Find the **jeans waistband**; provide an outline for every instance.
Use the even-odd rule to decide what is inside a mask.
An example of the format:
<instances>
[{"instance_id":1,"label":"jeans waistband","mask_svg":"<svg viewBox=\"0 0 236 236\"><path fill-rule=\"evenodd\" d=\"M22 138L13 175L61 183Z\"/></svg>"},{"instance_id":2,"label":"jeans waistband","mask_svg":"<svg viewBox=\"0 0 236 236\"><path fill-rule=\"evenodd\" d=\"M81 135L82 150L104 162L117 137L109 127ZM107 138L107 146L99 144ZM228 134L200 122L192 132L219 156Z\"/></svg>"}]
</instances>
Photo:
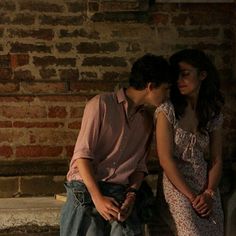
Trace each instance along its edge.
<instances>
[{"instance_id":1,"label":"jeans waistband","mask_svg":"<svg viewBox=\"0 0 236 236\"><path fill-rule=\"evenodd\" d=\"M123 202L125 196L126 186L120 184L112 183L101 181L99 181L98 184L100 190L103 195L106 196L115 198L119 203ZM82 200L87 202L91 201L91 197L84 183L79 181L73 180L69 182L64 183L67 190L67 192L71 190L75 193L76 192L80 192L83 196L79 197L84 199Z\"/></svg>"}]
</instances>

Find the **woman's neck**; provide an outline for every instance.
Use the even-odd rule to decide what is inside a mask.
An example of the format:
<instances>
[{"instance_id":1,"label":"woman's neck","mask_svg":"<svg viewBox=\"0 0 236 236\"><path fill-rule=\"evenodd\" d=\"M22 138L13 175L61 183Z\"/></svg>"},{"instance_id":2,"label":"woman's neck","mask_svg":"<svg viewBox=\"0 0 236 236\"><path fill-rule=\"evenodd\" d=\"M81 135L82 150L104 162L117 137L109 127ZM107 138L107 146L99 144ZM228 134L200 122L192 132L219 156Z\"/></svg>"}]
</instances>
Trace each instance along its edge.
<instances>
[{"instance_id":1,"label":"woman's neck","mask_svg":"<svg viewBox=\"0 0 236 236\"><path fill-rule=\"evenodd\" d=\"M186 98L188 105L191 109L195 111L196 109L198 97L198 94L195 94L191 96L187 96Z\"/></svg>"}]
</instances>

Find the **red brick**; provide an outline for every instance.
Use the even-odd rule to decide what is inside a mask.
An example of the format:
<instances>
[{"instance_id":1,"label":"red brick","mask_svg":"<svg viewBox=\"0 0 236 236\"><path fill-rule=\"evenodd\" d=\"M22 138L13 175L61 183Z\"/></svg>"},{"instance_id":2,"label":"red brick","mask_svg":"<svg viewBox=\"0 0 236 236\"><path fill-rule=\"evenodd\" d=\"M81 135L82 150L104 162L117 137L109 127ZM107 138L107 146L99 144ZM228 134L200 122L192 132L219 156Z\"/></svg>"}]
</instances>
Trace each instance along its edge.
<instances>
[{"instance_id":1,"label":"red brick","mask_svg":"<svg viewBox=\"0 0 236 236\"><path fill-rule=\"evenodd\" d=\"M70 43L59 43L55 45L57 46L56 47L58 51L64 53L62 52L67 52L71 51L72 47L72 44Z\"/></svg>"},{"instance_id":2,"label":"red brick","mask_svg":"<svg viewBox=\"0 0 236 236\"><path fill-rule=\"evenodd\" d=\"M38 98L41 102L72 102L77 104L80 103L84 103L88 101L88 97L89 98L92 96L90 95L73 95L69 94L71 95L66 94L68 95L56 95L52 96L54 95L48 96L49 95L41 96Z\"/></svg>"},{"instance_id":3,"label":"red brick","mask_svg":"<svg viewBox=\"0 0 236 236\"><path fill-rule=\"evenodd\" d=\"M1 94L8 93L14 93L19 91L19 83L15 83L11 82L7 83L6 82L4 83L0 83L0 92ZM1 68L0 70L1 72Z\"/></svg>"},{"instance_id":4,"label":"red brick","mask_svg":"<svg viewBox=\"0 0 236 236\"><path fill-rule=\"evenodd\" d=\"M150 19L150 17L147 11L123 11L119 12L98 12L94 13L90 19L95 22L105 22L103 21L110 22L125 22L144 23L148 23Z\"/></svg>"},{"instance_id":5,"label":"red brick","mask_svg":"<svg viewBox=\"0 0 236 236\"><path fill-rule=\"evenodd\" d=\"M12 69L10 68L0 68L0 80L6 80L11 79L12 75Z\"/></svg>"},{"instance_id":6,"label":"red brick","mask_svg":"<svg viewBox=\"0 0 236 236\"><path fill-rule=\"evenodd\" d=\"M84 80L94 80L98 78L98 74L96 72L84 71L85 72L81 72L81 79Z\"/></svg>"},{"instance_id":7,"label":"red brick","mask_svg":"<svg viewBox=\"0 0 236 236\"><path fill-rule=\"evenodd\" d=\"M48 117L51 118L65 118L67 116L67 112L65 107L55 106L53 107L49 107L48 110Z\"/></svg>"},{"instance_id":8,"label":"red brick","mask_svg":"<svg viewBox=\"0 0 236 236\"><path fill-rule=\"evenodd\" d=\"M22 139L24 139L24 131L20 131L16 129L8 128L2 128L0 132L0 143L8 143L9 145L13 145L13 144L22 142Z\"/></svg>"},{"instance_id":9,"label":"red brick","mask_svg":"<svg viewBox=\"0 0 236 236\"><path fill-rule=\"evenodd\" d=\"M10 55L8 54L6 55L0 55L0 68L9 68L11 64L10 61Z\"/></svg>"},{"instance_id":10,"label":"red brick","mask_svg":"<svg viewBox=\"0 0 236 236\"><path fill-rule=\"evenodd\" d=\"M89 43L91 42L81 42L77 47L77 51L78 53L89 54L99 53L106 52L106 53L111 52L115 52L119 50L119 46L117 42L100 43L100 44L95 42Z\"/></svg>"},{"instance_id":11,"label":"red brick","mask_svg":"<svg viewBox=\"0 0 236 236\"><path fill-rule=\"evenodd\" d=\"M18 121L14 121L13 123L13 127L20 128L60 128L64 127L64 123L62 122L30 122ZM0 122L0 126L1 128L1 124Z\"/></svg>"},{"instance_id":12,"label":"red brick","mask_svg":"<svg viewBox=\"0 0 236 236\"><path fill-rule=\"evenodd\" d=\"M39 72L40 72L40 77L41 75L42 79L46 80L47 79L51 79L49 78L55 77L57 76L56 71L55 69L51 68L50 69L46 68L41 68Z\"/></svg>"},{"instance_id":13,"label":"red brick","mask_svg":"<svg viewBox=\"0 0 236 236\"><path fill-rule=\"evenodd\" d=\"M140 9L140 3L143 1L135 1L131 2L125 1L103 1L101 4L99 11L109 12L114 11L114 12L121 11L128 11L147 10L148 4L147 5L146 3L147 7L143 9ZM142 2L146 2L148 1L144 1Z\"/></svg>"},{"instance_id":14,"label":"red brick","mask_svg":"<svg viewBox=\"0 0 236 236\"><path fill-rule=\"evenodd\" d=\"M212 37L213 38L217 37L220 31L220 29L218 28L207 28L199 27L192 29L180 27L177 29L179 33L180 38L181 37L186 38L190 37L195 38L195 37L200 38Z\"/></svg>"},{"instance_id":15,"label":"red brick","mask_svg":"<svg viewBox=\"0 0 236 236\"><path fill-rule=\"evenodd\" d=\"M11 11L9 12L15 11L16 7L14 3L8 0L1 0L0 3L0 7L1 11Z\"/></svg>"},{"instance_id":16,"label":"red brick","mask_svg":"<svg viewBox=\"0 0 236 236\"><path fill-rule=\"evenodd\" d=\"M38 52L51 53L51 47L46 45L46 44L43 43L38 45L36 44L31 44L23 43L15 42L17 43L12 43L11 46L10 52L15 53L21 53L34 52Z\"/></svg>"},{"instance_id":17,"label":"red brick","mask_svg":"<svg viewBox=\"0 0 236 236\"><path fill-rule=\"evenodd\" d=\"M87 2L83 1L84 2L67 2L66 4L69 12L73 12L73 13L86 11L87 9Z\"/></svg>"},{"instance_id":18,"label":"red brick","mask_svg":"<svg viewBox=\"0 0 236 236\"><path fill-rule=\"evenodd\" d=\"M39 12L54 12L59 13L57 12L62 12L64 11L64 7L62 5L50 3L50 2L41 1L37 1L37 3L36 5L34 1L31 1L27 0L29 1L19 2L20 8L20 10L28 10L32 12L32 11Z\"/></svg>"},{"instance_id":19,"label":"red brick","mask_svg":"<svg viewBox=\"0 0 236 236\"><path fill-rule=\"evenodd\" d=\"M0 104L1 102L4 103L12 103L29 102L27 103L34 101L35 97L36 96L24 96L14 95L12 96L1 96L0 100Z\"/></svg>"},{"instance_id":20,"label":"red brick","mask_svg":"<svg viewBox=\"0 0 236 236\"><path fill-rule=\"evenodd\" d=\"M99 3L95 2L90 2L89 1L88 6L90 12L95 12L99 11Z\"/></svg>"},{"instance_id":21,"label":"red brick","mask_svg":"<svg viewBox=\"0 0 236 236\"><path fill-rule=\"evenodd\" d=\"M16 149L16 157L58 157L62 152L63 148L59 146L52 146L54 147L48 146L42 146L37 145L33 146L17 146Z\"/></svg>"},{"instance_id":22,"label":"red brick","mask_svg":"<svg viewBox=\"0 0 236 236\"><path fill-rule=\"evenodd\" d=\"M67 155L68 159L71 159L72 156L74 151L74 146L66 146L66 157Z\"/></svg>"},{"instance_id":23,"label":"red brick","mask_svg":"<svg viewBox=\"0 0 236 236\"><path fill-rule=\"evenodd\" d=\"M19 81L27 80L31 81L35 79L35 77L33 76L31 71L27 70L17 70L19 71L15 71L14 74L13 79Z\"/></svg>"},{"instance_id":24,"label":"red brick","mask_svg":"<svg viewBox=\"0 0 236 236\"><path fill-rule=\"evenodd\" d=\"M19 25L33 25L35 22L35 16L33 15L28 14L30 13L25 14L19 13L21 14L17 14L13 19L11 22L12 24Z\"/></svg>"},{"instance_id":25,"label":"red brick","mask_svg":"<svg viewBox=\"0 0 236 236\"><path fill-rule=\"evenodd\" d=\"M41 29L33 30L15 29L8 29L9 36L12 38L18 38L16 37L25 38L30 38L39 39L48 40L52 40L54 36L54 33L52 29Z\"/></svg>"},{"instance_id":26,"label":"red brick","mask_svg":"<svg viewBox=\"0 0 236 236\"><path fill-rule=\"evenodd\" d=\"M83 29L70 30L64 30L66 29L60 30L60 34L59 37L62 38L73 38L77 37L93 39L97 39L101 38L99 36L99 32L95 31L86 31L86 30L82 28Z\"/></svg>"},{"instance_id":27,"label":"red brick","mask_svg":"<svg viewBox=\"0 0 236 236\"><path fill-rule=\"evenodd\" d=\"M165 14L157 13L159 14L155 14L153 17L153 20L156 25L167 25L169 22L169 15Z\"/></svg>"},{"instance_id":28,"label":"red brick","mask_svg":"<svg viewBox=\"0 0 236 236\"><path fill-rule=\"evenodd\" d=\"M71 82L71 86L70 87L71 91L83 91L90 92L107 91L114 91L116 84L117 83L105 81L96 81L96 83L95 83L91 81L83 81L73 82L75 81Z\"/></svg>"},{"instance_id":29,"label":"red brick","mask_svg":"<svg viewBox=\"0 0 236 236\"><path fill-rule=\"evenodd\" d=\"M0 146L0 157L10 157L14 154L13 153L12 147L8 146Z\"/></svg>"},{"instance_id":30,"label":"red brick","mask_svg":"<svg viewBox=\"0 0 236 236\"><path fill-rule=\"evenodd\" d=\"M68 128L70 129L74 129L78 130L81 126L81 122L77 121L73 121L75 122L71 122L68 124Z\"/></svg>"},{"instance_id":31,"label":"red brick","mask_svg":"<svg viewBox=\"0 0 236 236\"><path fill-rule=\"evenodd\" d=\"M196 14L190 14L189 17L191 26L192 25L211 25L226 24L230 24L232 18L232 14L228 13L229 14L224 14L217 12L205 12L207 11Z\"/></svg>"},{"instance_id":32,"label":"red brick","mask_svg":"<svg viewBox=\"0 0 236 236\"><path fill-rule=\"evenodd\" d=\"M73 118L81 118L83 114L84 110L84 107L72 107L70 110L70 117Z\"/></svg>"},{"instance_id":33,"label":"red brick","mask_svg":"<svg viewBox=\"0 0 236 236\"><path fill-rule=\"evenodd\" d=\"M70 66L74 67L76 64L76 59L74 58L57 58L53 56L45 56L43 57L33 57L33 63L37 66L47 66L51 65Z\"/></svg>"},{"instance_id":34,"label":"red brick","mask_svg":"<svg viewBox=\"0 0 236 236\"><path fill-rule=\"evenodd\" d=\"M210 4L202 3L197 3L199 4L191 3L193 4L187 3L183 3L179 5L181 6L177 6L180 4L176 4L175 8L177 9L175 10L190 11L195 13L200 12L208 12L206 13L214 12L218 14L223 14L228 13L233 11L235 7L234 7L232 3L213 3L215 4L209 3ZM209 5L209 7L206 6ZM205 2L207 2L206 0Z\"/></svg>"},{"instance_id":35,"label":"red brick","mask_svg":"<svg viewBox=\"0 0 236 236\"><path fill-rule=\"evenodd\" d=\"M75 143L76 142L77 134L77 130L70 130L65 128L63 129L57 129L51 128L53 129L48 129L40 130L42 131L34 134L37 136L38 143L39 143L42 145L48 145L52 146L52 147L56 145L59 146L71 145Z\"/></svg>"},{"instance_id":36,"label":"red brick","mask_svg":"<svg viewBox=\"0 0 236 236\"><path fill-rule=\"evenodd\" d=\"M12 127L12 122L10 121L0 121L0 128L8 128Z\"/></svg>"},{"instance_id":37,"label":"red brick","mask_svg":"<svg viewBox=\"0 0 236 236\"><path fill-rule=\"evenodd\" d=\"M43 94L58 93L62 93L66 91L65 88L65 83L63 82L34 82L30 83L22 82L21 85L21 90L25 91L24 92L24 93L35 94Z\"/></svg>"},{"instance_id":38,"label":"red brick","mask_svg":"<svg viewBox=\"0 0 236 236\"><path fill-rule=\"evenodd\" d=\"M69 80L67 81L74 80L79 80L79 73L78 69L62 69L64 70L59 70L60 78L62 80Z\"/></svg>"},{"instance_id":39,"label":"red brick","mask_svg":"<svg viewBox=\"0 0 236 236\"><path fill-rule=\"evenodd\" d=\"M4 24L2 25L6 24L10 24L11 23L11 19L9 15L5 12L0 11L2 12L1 13L0 24Z\"/></svg>"},{"instance_id":40,"label":"red brick","mask_svg":"<svg viewBox=\"0 0 236 236\"><path fill-rule=\"evenodd\" d=\"M11 66L12 68L16 68L16 67L25 65L29 64L29 55L27 54L11 54L10 57L11 62Z\"/></svg>"},{"instance_id":41,"label":"red brick","mask_svg":"<svg viewBox=\"0 0 236 236\"><path fill-rule=\"evenodd\" d=\"M127 81L129 77L129 73L127 72L122 72L124 73L119 72L118 74L118 72L114 72L114 71L111 72L107 71L109 72L104 72L103 76L102 74L102 79L106 81Z\"/></svg>"},{"instance_id":42,"label":"red brick","mask_svg":"<svg viewBox=\"0 0 236 236\"><path fill-rule=\"evenodd\" d=\"M3 37L4 29L2 28L0 28L0 38Z\"/></svg>"},{"instance_id":43,"label":"red brick","mask_svg":"<svg viewBox=\"0 0 236 236\"><path fill-rule=\"evenodd\" d=\"M121 57L105 57L96 56L92 57L87 57L83 60L82 65L85 66L103 66L108 67L112 66L117 67L125 67L127 66L127 62L126 62L125 58Z\"/></svg>"},{"instance_id":44,"label":"red brick","mask_svg":"<svg viewBox=\"0 0 236 236\"><path fill-rule=\"evenodd\" d=\"M58 25L62 25L66 26L73 25L77 26L82 25L85 20L84 16L80 15L81 16L51 16L41 15L43 16L39 16L39 23L43 25L50 25L54 26Z\"/></svg>"},{"instance_id":45,"label":"red brick","mask_svg":"<svg viewBox=\"0 0 236 236\"><path fill-rule=\"evenodd\" d=\"M192 48L196 48L202 50L210 50L215 51L217 50L225 52L226 50L230 50L232 49L232 45L229 45L231 44L226 42L218 43L209 43L201 42L192 46L194 47Z\"/></svg>"},{"instance_id":46,"label":"red brick","mask_svg":"<svg viewBox=\"0 0 236 236\"><path fill-rule=\"evenodd\" d=\"M46 108L45 107L36 105L32 106L10 106L2 105L4 106L0 106L0 115L7 118L14 118L18 119L23 118L46 118L47 116Z\"/></svg>"},{"instance_id":47,"label":"red brick","mask_svg":"<svg viewBox=\"0 0 236 236\"><path fill-rule=\"evenodd\" d=\"M176 15L178 16L173 16L172 18L172 22L175 26L182 25L186 25L186 24L189 19L189 14L185 13L183 15L183 13L181 14Z\"/></svg>"}]
</instances>

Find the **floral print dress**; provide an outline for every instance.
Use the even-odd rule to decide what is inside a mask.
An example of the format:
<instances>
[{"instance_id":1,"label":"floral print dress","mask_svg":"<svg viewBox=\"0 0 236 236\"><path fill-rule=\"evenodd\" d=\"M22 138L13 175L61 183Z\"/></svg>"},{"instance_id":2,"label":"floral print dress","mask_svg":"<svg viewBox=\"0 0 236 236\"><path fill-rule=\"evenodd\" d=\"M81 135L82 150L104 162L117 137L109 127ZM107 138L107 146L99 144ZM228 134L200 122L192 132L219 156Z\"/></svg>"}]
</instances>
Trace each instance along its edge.
<instances>
[{"instance_id":1,"label":"floral print dress","mask_svg":"<svg viewBox=\"0 0 236 236\"><path fill-rule=\"evenodd\" d=\"M207 181L207 163L204 157L205 151L209 144L209 135L208 133L221 126L223 121L222 115L217 118L208 124L207 130L207 134L198 133L193 133L184 130L179 126L178 121L175 117L174 108L170 102L165 102L155 110L155 117L159 112L163 112L169 121L173 125L174 131L174 155L177 166L187 183L192 189L197 194L203 191ZM189 201L182 193L177 190L164 173L163 174L163 179L162 184L164 197L167 207L163 207L163 211L168 211L169 214L164 214L167 221L176 235L181 236L223 236L223 214L219 192L216 193L216 199L213 204L213 210L209 218L202 218L198 216L192 207Z\"/></svg>"}]
</instances>

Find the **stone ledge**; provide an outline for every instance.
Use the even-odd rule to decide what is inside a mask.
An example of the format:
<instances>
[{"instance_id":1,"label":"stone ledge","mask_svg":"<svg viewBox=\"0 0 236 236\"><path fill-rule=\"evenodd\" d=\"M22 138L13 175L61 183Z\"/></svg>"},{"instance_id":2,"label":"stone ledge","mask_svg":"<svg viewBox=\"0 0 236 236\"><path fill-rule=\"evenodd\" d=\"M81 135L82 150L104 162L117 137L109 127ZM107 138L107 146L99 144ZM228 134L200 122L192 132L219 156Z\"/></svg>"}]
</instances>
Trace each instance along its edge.
<instances>
[{"instance_id":1,"label":"stone ledge","mask_svg":"<svg viewBox=\"0 0 236 236\"><path fill-rule=\"evenodd\" d=\"M37 197L33 198L4 198L0 199L0 233L15 231L13 230L20 227L24 227L26 228L30 226L32 229L33 225L35 228L40 227L59 227L60 213L63 202L55 200L54 197Z\"/></svg>"},{"instance_id":2,"label":"stone ledge","mask_svg":"<svg viewBox=\"0 0 236 236\"><path fill-rule=\"evenodd\" d=\"M1 161L0 170L0 176L16 176L35 175L64 175L67 173L69 164L68 160L64 159L60 160L15 160Z\"/></svg>"}]
</instances>

